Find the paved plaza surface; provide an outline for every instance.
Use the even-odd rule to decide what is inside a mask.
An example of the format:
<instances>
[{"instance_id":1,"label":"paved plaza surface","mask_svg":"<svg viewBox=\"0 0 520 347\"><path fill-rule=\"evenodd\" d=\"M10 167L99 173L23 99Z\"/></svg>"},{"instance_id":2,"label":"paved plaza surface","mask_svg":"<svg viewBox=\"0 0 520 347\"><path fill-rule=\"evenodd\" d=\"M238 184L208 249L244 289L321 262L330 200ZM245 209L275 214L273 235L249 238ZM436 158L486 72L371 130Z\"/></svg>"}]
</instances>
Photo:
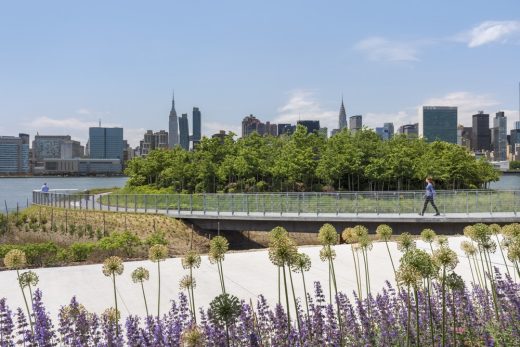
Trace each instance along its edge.
<instances>
[{"instance_id":1,"label":"paved plaza surface","mask_svg":"<svg viewBox=\"0 0 520 347\"><path fill-rule=\"evenodd\" d=\"M113 292L111 279L102 275L102 264L34 269L40 280L38 287L43 291L43 299L47 308L54 318L61 306L67 304L74 295L90 311L99 313L113 305ZM277 269L268 259L267 249L254 251L236 252L226 254L223 267L227 292L247 301L252 299L254 303L259 295L263 294L272 306L278 301L277 278ZM132 282L130 274L136 267L143 266L150 270L150 280L144 284L150 312L157 312L157 264L145 260L125 263L124 273L116 278L118 289L118 299L122 315L145 315L145 309L140 286ZM220 293L220 285L216 266L209 263L207 256L202 256L201 267L193 271L196 279L195 300L196 306L208 307L211 300ZM181 267L181 258L170 258L161 263L161 311L166 312L170 305L170 300L177 298L179 291L179 280L188 272ZM369 264L372 292L380 292L388 279L393 285L393 271L384 242L375 242L373 248L369 253ZM351 298L356 285L353 260L350 244L335 246L337 257L335 262L338 290L348 293ZM328 297L328 265L319 259L320 246L305 246L298 249L310 256L312 260L311 270L305 274L308 290L312 289L314 281L320 281ZM23 307L23 299L16 280L16 271L2 271L0 275L0 297L6 297L9 307ZM461 236L449 237L450 247L458 253L460 263L455 270L469 283L471 279L471 274L467 259L460 249L460 244L465 238ZM302 297L303 287L300 274L292 273L297 296ZM503 271L505 271L499 250L492 257L492 262ZM401 255L393 241L389 244L396 266ZM418 240L417 247L430 251L429 245Z\"/></svg>"}]
</instances>

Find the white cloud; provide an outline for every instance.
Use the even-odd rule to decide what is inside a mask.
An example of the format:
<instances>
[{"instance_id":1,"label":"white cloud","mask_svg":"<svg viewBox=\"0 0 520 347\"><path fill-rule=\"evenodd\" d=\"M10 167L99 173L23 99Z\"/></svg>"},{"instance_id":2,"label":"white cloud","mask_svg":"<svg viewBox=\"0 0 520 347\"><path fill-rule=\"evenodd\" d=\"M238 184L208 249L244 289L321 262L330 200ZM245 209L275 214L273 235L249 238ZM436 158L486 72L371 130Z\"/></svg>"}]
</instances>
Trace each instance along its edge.
<instances>
[{"instance_id":1,"label":"white cloud","mask_svg":"<svg viewBox=\"0 0 520 347\"><path fill-rule=\"evenodd\" d=\"M97 121L87 121L76 118L66 118L62 119L52 118L46 116L42 116L35 119L29 122L24 124L24 125L32 128L45 130L48 129L57 129L55 128L66 130L70 129L77 130L82 130L99 125Z\"/></svg>"},{"instance_id":2,"label":"white cloud","mask_svg":"<svg viewBox=\"0 0 520 347\"><path fill-rule=\"evenodd\" d=\"M339 103L338 105L338 109L334 111L325 109L321 106L320 102L316 99L315 95L312 91L304 90L296 90L289 93L289 100L282 106L278 108L278 114L273 121L275 123L287 123L296 124L298 120L319 120L322 127L326 127L330 130L338 127Z\"/></svg>"},{"instance_id":3,"label":"white cloud","mask_svg":"<svg viewBox=\"0 0 520 347\"><path fill-rule=\"evenodd\" d=\"M406 124L417 123L417 115L408 113L407 111L399 111L394 113L391 112L387 113L378 113L368 112L365 114L363 114L363 124L370 128L374 129L377 127L382 127L384 123L393 123L395 132L397 132L398 128L402 125Z\"/></svg>"},{"instance_id":4,"label":"white cloud","mask_svg":"<svg viewBox=\"0 0 520 347\"><path fill-rule=\"evenodd\" d=\"M414 44L403 42L393 41L380 37L369 37L357 43L354 47L357 50L363 52L367 56L369 60L376 61L404 62L415 61L419 61L418 52Z\"/></svg>"},{"instance_id":5,"label":"white cloud","mask_svg":"<svg viewBox=\"0 0 520 347\"><path fill-rule=\"evenodd\" d=\"M466 32L460 34L455 37L456 40L467 43L468 47L472 48L496 42L504 43L515 37L520 37L520 21L485 21Z\"/></svg>"}]
</instances>

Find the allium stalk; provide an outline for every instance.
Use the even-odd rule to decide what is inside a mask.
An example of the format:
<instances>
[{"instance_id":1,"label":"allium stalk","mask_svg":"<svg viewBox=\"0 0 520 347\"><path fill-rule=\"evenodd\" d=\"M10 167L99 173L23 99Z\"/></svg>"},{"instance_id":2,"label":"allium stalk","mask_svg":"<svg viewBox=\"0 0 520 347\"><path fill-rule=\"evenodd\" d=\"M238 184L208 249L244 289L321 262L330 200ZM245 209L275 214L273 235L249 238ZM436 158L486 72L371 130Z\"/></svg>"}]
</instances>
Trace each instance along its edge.
<instances>
[{"instance_id":1,"label":"allium stalk","mask_svg":"<svg viewBox=\"0 0 520 347\"><path fill-rule=\"evenodd\" d=\"M160 318L160 301L161 283L160 268L160 264L168 255L168 249L166 245L157 244L150 247L149 252L149 259L153 262L157 263L158 276L158 280L157 313L157 317Z\"/></svg>"},{"instance_id":2,"label":"allium stalk","mask_svg":"<svg viewBox=\"0 0 520 347\"><path fill-rule=\"evenodd\" d=\"M118 323L119 315L117 297L115 276L122 274L124 270L124 266L121 257L113 256L108 258L104 261L102 271L104 275L108 277L112 277L113 287L114 292L115 310L115 314L116 334L117 338L119 335L119 325Z\"/></svg>"}]
</instances>

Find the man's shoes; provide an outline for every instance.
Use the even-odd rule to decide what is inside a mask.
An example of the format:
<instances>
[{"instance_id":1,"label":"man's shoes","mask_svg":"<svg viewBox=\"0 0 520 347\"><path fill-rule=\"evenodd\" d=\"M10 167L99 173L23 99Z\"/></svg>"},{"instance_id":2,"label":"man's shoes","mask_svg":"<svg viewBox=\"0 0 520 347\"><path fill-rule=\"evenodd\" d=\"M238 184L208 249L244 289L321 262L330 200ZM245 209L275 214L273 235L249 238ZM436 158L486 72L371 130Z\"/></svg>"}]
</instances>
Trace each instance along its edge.
<instances>
[{"instance_id":1,"label":"man's shoes","mask_svg":"<svg viewBox=\"0 0 520 347\"><path fill-rule=\"evenodd\" d=\"M420 216L423 216L423 213L419 213Z\"/></svg>"},{"instance_id":2,"label":"man's shoes","mask_svg":"<svg viewBox=\"0 0 520 347\"><path fill-rule=\"evenodd\" d=\"M436 214L433 215L435 216L440 216L440 213L436 213Z\"/></svg>"}]
</instances>

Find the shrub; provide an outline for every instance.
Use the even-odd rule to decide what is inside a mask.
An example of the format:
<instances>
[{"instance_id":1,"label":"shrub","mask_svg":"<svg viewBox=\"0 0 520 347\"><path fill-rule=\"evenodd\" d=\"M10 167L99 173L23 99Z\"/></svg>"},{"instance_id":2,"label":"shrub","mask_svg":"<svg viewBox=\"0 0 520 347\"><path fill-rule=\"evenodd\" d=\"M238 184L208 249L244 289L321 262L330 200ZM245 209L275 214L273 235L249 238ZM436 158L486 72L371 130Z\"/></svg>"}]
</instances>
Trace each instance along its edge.
<instances>
[{"instance_id":1,"label":"shrub","mask_svg":"<svg viewBox=\"0 0 520 347\"><path fill-rule=\"evenodd\" d=\"M70 255L71 257L70 259L75 262L81 262L86 260L95 249L96 248L96 244L91 242L86 242L82 243L76 243L72 244L69 248Z\"/></svg>"},{"instance_id":2,"label":"shrub","mask_svg":"<svg viewBox=\"0 0 520 347\"><path fill-rule=\"evenodd\" d=\"M152 246L158 244L164 245L168 245L168 241L166 240L165 233L159 230L154 232L147 237L145 241L145 244L151 247Z\"/></svg>"},{"instance_id":3,"label":"shrub","mask_svg":"<svg viewBox=\"0 0 520 347\"><path fill-rule=\"evenodd\" d=\"M123 232L115 232L108 236L103 237L99 242L99 248L106 251L110 252L112 254L120 251L127 257L132 257L135 253L136 248L142 244L138 236L128 231Z\"/></svg>"},{"instance_id":4,"label":"shrub","mask_svg":"<svg viewBox=\"0 0 520 347\"><path fill-rule=\"evenodd\" d=\"M39 243L20 245L0 245L0 258L3 258L10 250L14 249L18 249L26 253L27 261L28 265L33 266L44 266L53 264L56 262L59 249L57 245L52 242L45 243Z\"/></svg>"}]
</instances>

